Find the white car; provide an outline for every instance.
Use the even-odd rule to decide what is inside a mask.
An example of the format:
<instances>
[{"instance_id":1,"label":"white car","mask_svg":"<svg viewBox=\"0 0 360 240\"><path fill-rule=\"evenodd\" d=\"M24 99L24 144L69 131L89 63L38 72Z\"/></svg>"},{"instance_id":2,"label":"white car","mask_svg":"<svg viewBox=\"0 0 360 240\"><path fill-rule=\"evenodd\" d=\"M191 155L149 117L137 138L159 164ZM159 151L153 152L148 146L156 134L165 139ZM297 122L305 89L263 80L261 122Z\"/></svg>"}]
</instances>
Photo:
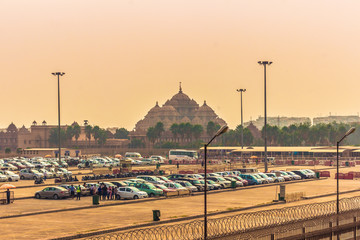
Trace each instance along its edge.
<instances>
[{"instance_id":1,"label":"white car","mask_svg":"<svg viewBox=\"0 0 360 240\"><path fill-rule=\"evenodd\" d=\"M38 169L39 172L44 174L44 175L47 179L52 178L54 177L53 173L45 169Z\"/></svg>"},{"instance_id":2,"label":"white car","mask_svg":"<svg viewBox=\"0 0 360 240\"><path fill-rule=\"evenodd\" d=\"M144 198L148 197L148 194L145 192L138 189L134 187L120 187L117 192L116 197L118 200L122 198L127 199L135 199Z\"/></svg>"},{"instance_id":3,"label":"white car","mask_svg":"<svg viewBox=\"0 0 360 240\"><path fill-rule=\"evenodd\" d=\"M7 181L7 176L2 174L0 174L0 182L3 182Z\"/></svg>"},{"instance_id":4,"label":"white car","mask_svg":"<svg viewBox=\"0 0 360 240\"><path fill-rule=\"evenodd\" d=\"M13 171L8 171L4 170L6 171L0 171L0 174L5 175L7 180L10 181L16 181L20 180L20 176L19 175L12 172Z\"/></svg>"}]
</instances>

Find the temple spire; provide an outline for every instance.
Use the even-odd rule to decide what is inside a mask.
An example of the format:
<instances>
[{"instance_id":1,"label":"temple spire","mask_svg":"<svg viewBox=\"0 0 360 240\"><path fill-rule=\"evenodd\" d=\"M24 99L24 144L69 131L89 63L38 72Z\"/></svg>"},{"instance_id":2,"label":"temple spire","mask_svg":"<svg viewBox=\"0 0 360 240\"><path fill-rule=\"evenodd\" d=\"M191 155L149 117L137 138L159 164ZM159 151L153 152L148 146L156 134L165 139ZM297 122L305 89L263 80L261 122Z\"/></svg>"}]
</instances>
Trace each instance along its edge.
<instances>
[{"instance_id":1,"label":"temple spire","mask_svg":"<svg viewBox=\"0 0 360 240\"><path fill-rule=\"evenodd\" d=\"M179 82L179 93L182 93L182 89L181 84L183 82Z\"/></svg>"}]
</instances>

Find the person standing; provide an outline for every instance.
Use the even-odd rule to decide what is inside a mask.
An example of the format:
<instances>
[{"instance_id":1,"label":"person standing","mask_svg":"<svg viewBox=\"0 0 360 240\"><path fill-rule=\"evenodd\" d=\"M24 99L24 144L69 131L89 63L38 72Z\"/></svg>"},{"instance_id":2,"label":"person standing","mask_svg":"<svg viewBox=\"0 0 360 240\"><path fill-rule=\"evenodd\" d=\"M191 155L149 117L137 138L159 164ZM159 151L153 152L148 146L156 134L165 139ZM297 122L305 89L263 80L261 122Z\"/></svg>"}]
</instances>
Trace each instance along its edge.
<instances>
[{"instance_id":1,"label":"person standing","mask_svg":"<svg viewBox=\"0 0 360 240\"><path fill-rule=\"evenodd\" d=\"M10 204L11 201L10 196L10 191L8 188L6 192L7 200L7 204Z\"/></svg>"},{"instance_id":2,"label":"person standing","mask_svg":"<svg viewBox=\"0 0 360 240\"><path fill-rule=\"evenodd\" d=\"M77 193L77 200L80 200L81 194L81 188L79 184L76 191Z\"/></svg>"},{"instance_id":3,"label":"person standing","mask_svg":"<svg viewBox=\"0 0 360 240\"><path fill-rule=\"evenodd\" d=\"M75 189L73 185L71 185L70 190L71 196L73 200L75 196Z\"/></svg>"}]
</instances>

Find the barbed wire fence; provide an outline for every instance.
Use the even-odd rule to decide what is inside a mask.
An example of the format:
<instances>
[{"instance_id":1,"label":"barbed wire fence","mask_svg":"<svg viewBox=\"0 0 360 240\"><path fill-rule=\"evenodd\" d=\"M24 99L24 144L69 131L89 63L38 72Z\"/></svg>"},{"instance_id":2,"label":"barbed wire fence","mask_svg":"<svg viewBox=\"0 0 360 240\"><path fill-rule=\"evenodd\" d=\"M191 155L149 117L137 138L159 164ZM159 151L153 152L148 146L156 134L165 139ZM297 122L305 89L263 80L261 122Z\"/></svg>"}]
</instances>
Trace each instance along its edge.
<instances>
[{"instance_id":1,"label":"barbed wire fence","mask_svg":"<svg viewBox=\"0 0 360 240\"><path fill-rule=\"evenodd\" d=\"M314 228L324 226L328 227L329 222L336 222L337 216L340 221L352 220L352 217L360 217L360 197L340 199L340 215L336 216L336 201L332 201L320 203L316 203L278 209L267 210L240 214L232 216L218 218L208 219L208 239L269 239L268 236L276 234L281 236L292 231L298 232L305 228ZM91 237L86 239L99 240L189 240L203 239L204 226L204 222L199 220L186 223L146 228L123 232L117 232Z\"/></svg>"}]
</instances>

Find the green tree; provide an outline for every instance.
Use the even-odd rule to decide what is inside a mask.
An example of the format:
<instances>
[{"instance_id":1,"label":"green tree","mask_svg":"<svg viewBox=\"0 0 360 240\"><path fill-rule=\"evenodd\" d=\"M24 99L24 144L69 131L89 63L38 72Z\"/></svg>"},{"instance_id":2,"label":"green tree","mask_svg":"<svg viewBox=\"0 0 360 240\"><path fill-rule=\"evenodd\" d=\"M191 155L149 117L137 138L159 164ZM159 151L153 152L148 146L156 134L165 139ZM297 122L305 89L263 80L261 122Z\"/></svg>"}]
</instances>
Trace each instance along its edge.
<instances>
[{"instance_id":1,"label":"green tree","mask_svg":"<svg viewBox=\"0 0 360 240\"><path fill-rule=\"evenodd\" d=\"M5 153L7 154L11 153L11 148L7 147L6 149L5 147Z\"/></svg>"},{"instance_id":2,"label":"green tree","mask_svg":"<svg viewBox=\"0 0 360 240\"><path fill-rule=\"evenodd\" d=\"M71 141L74 135L73 127L72 126L68 126L66 130L66 140L70 146L71 142Z\"/></svg>"},{"instance_id":3,"label":"green tree","mask_svg":"<svg viewBox=\"0 0 360 240\"><path fill-rule=\"evenodd\" d=\"M155 128L153 127L149 127L146 134L148 139L150 139L148 140L154 144L155 141L157 137L156 135Z\"/></svg>"},{"instance_id":4,"label":"green tree","mask_svg":"<svg viewBox=\"0 0 360 240\"><path fill-rule=\"evenodd\" d=\"M95 142L98 142L98 140L100 136L100 127L98 126L94 126L92 129L92 134L95 140Z\"/></svg>"},{"instance_id":5,"label":"green tree","mask_svg":"<svg viewBox=\"0 0 360 240\"><path fill-rule=\"evenodd\" d=\"M179 132L179 125L175 123L171 125L170 130L172 133L176 143L177 139Z\"/></svg>"},{"instance_id":6,"label":"green tree","mask_svg":"<svg viewBox=\"0 0 360 240\"><path fill-rule=\"evenodd\" d=\"M206 128L207 134L211 137L212 137L220 127L220 125L213 123L215 122L209 121L207 125L207 130Z\"/></svg>"},{"instance_id":7,"label":"green tree","mask_svg":"<svg viewBox=\"0 0 360 240\"><path fill-rule=\"evenodd\" d=\"M87 138L89 142L89 147L90 145L91 138L92 132L92 127L90 125L86 125L85 129L85 133Z\"/></svg>"},{"instance_id":8,"label":"green tree","mask_svg":"<svg viewBox=\"0 0 360 240\"><path fill-rule=\"evenodd\" d=\"M114 137L116 139L129 139L128 135L129 133L129 131L127 129L123 128L120 128L116 129L116 131Z\"/></svg>"},{"instance_id":9,"label":"green tree","mask_svg":"<svg viewBox=\"0 0 360 240\"><path fill-rule=\"evenodd\" d=\"M164 126L162 122L158 122L155 126L154 129L156 138L159 139L160 139L162 134L165 130L164 131Z\"/></svg>"},{"instance_id":10,"label":"green tree","mask_svg":"<svg viewBox=\"0 0 360 240\"><path fill-rule=\"evenodd\" d=\"M129 148L143 148L145 147L145 143L140 139L132 139L129 145Z\"/></svg>"},{"instance_id":11,"label":"green tree","mask_svg":"<svg viewBox=\"0 0 360 240\"><path fill-rule=\"evenodd\" d=\"M81 126L80 128L79 124L75 123L73 126L73 133L76 141L76 145L78 145L78 138L80 137L81 131Z\"/></svg>"},{"instance_id":12,"label":"green tree","mask_svg":"<svg viewBox=\"0 0 360 240\"><path fill-rule=\"evenodd\" d=\"M103 145L105 144L108 137L107 131L104 129L99 129L98 134L98 143L99 145Z\"/></svg>"},{"instance_id":13,"label":"green tree","mask_svg":"<svg viewBox=\"0 0 360 240\"><path fill-rule=\"evenodd\" d=\"M195 139L196 140L200 139L201 134L203 133L203 129L202 125L196 124L198 125L193 125L192 128L193 135Z\"/></svg>"},{"instance_id":14,"label":"green tree","mask_svg":"<svg viewBox=\"0 0 360 240\"><path fill-rule=\"evenodd\" d=\"M52 128L50 131L49 139L48 140L51 145L55 146L59 145L58 128ZM66 131L62 129L60 129L60 139L61 143L64 143L66 140Z\"/></svg>"}]
</instances>

